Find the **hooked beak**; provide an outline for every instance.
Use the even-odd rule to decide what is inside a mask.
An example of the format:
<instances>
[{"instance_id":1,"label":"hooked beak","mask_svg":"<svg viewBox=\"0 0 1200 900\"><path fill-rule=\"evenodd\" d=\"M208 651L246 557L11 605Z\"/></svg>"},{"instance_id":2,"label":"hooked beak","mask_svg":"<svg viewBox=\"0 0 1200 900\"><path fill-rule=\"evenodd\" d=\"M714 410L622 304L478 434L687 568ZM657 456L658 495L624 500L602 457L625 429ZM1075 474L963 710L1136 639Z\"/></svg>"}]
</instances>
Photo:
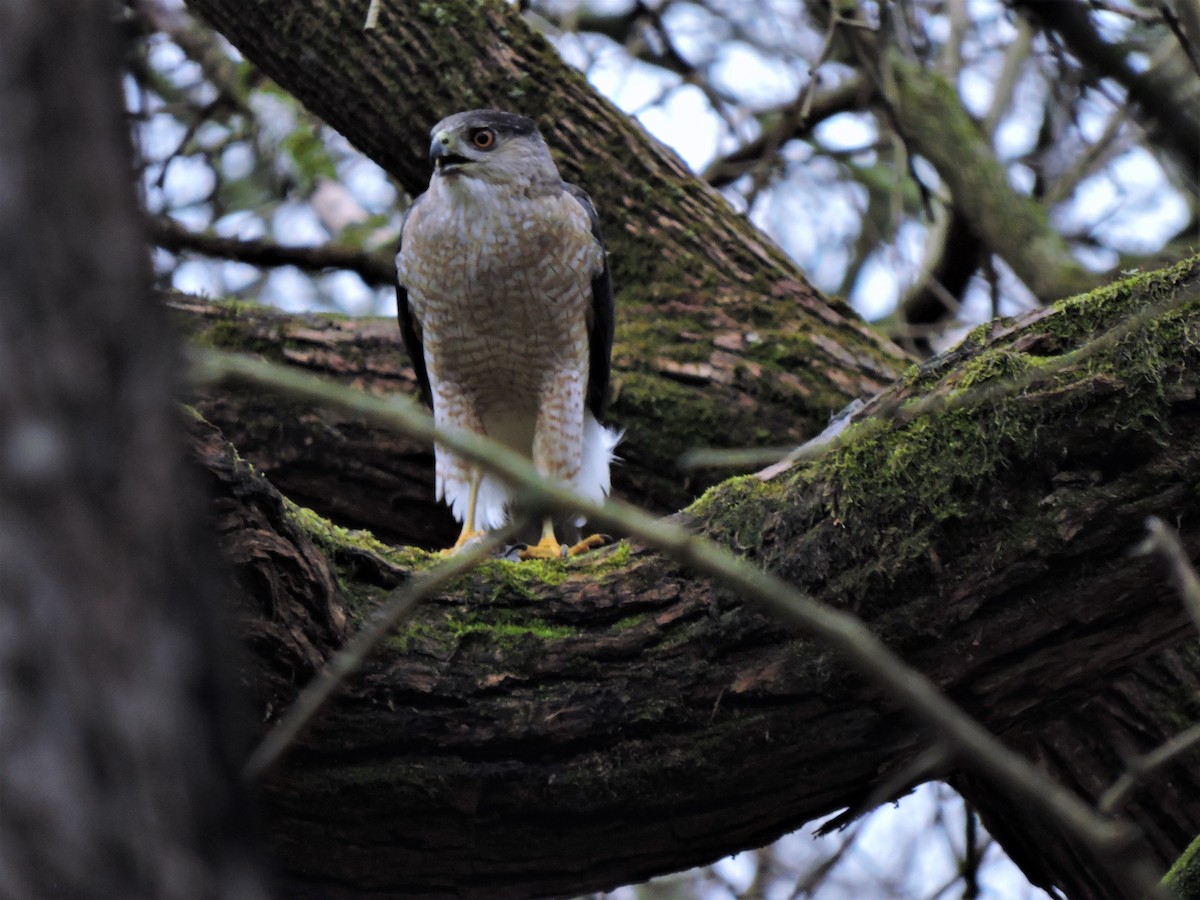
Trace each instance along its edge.
<instances>
[{"instance_id":1,"label":"hooked beak","mask_svg":"<svg viewBox=\"0 0 1200 900\"><path fill-rule=\"evenodd\" d=\"M430 160L435 165L435 170L441 173L449 173L470 162L468 158L454 152L452 138L448 131L441 131L433 136L430 147Z\"/></svg>"}]
</instances>

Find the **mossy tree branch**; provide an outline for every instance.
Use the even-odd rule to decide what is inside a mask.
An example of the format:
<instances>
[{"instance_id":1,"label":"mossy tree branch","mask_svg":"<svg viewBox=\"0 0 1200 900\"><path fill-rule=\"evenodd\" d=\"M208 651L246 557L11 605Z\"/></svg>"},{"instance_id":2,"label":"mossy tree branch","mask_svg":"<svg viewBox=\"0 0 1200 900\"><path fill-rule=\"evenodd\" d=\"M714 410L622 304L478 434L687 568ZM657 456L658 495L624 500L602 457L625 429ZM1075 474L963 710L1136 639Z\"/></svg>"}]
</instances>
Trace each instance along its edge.
<instances>
[{"instance_id":1,"label":"mossy tree branch","mask_svg":"<svg viewBox=\"0 0 1200 900\"><path fill-rule=\"evenodd\" d=\"M639 547L622 544L589 562L551 565L494 563L428 605L369 665L266 788L272 850L299 890L313 882L364 895L577 892L691 864L763 841L807 819L862 800L928 747L929 736L868 684L846 676L829 652L762 617L739 597ZM750 477L718 487L687 512L692 525L839 608L852 611L959 703L1011 742L1038 741L1064 714L1101 700L1127 668L1188 636L1187 616L1153 560L1125 558L1150 511L1180 523L1185 546L1200 544L1191 473L1200 461L1200 429L1195 422L1197 309L1194 303L1152 319L1118 342L1014 396L864 432L825 459L765 483ZM423 562L291 512L231 459L209 433L204 441L231 556L242 560L242 614L254 653L245 676L263 712L274 716L339 641L342 616L352 630L384 592ZM957 392L1028 370L1111 328L1147 302L1196 285L1196 271L1182 267L1043 312L1023 326L977 332L966 351L911 376L894 390L915 397ZM1149 836L1141 847L1169 862L1200 825L1200 804L1165 787L1130 808ZM244 521L254 546L307 548L294 568L242 550ZM321 568L327 576L280 587L266 573ZM1059 884L1086 876L1059 869L1043 877Z\"/></svg>"},{"instance_id":2,"label":"mossy tree branch","mask_svg":"<svg viewBox=\"0 0 1200 900\"><path fill-rule=\"evenodd\" d=\"M272 848L301 895L567 892L627 880L760 842L813 815L870 795L872 784L917 755L924 737L861 685L833 675L832 661L718 590L652 555L624 545L582 569L494 565L429 606L347 694L267 791ZM1110 745L1081 747L1080 734L1150 742L1179 705L1147 712L1167 681L1145 662L1151 649L1179 642L1181 615L1147 567L1118 559L1143 511L1188 517L1189 381L1173 374L1191 345L1186 339L1158 356L1170 378L1118 370L1022 399L1041 419L943 417L963 430L925 433L908 425L900 445L865 454L859 469L848 446L808 483L731 484L697 511L712 530L830 601L855 610L994 729L1097 797L1115 773ZM776 443L813 433L828 411L893 379L903 357L811 290L780 253L583 84L505 3L380 4L379 26L363 34L367 2L325 0L304 4L192 0L249 58L381 163L412 193L425 186L424 130L450 110L491 103L538 115L568 177L583 183L599 202L620 288L625 400L668 436L681 434L694 410L752 406L765 398L783 414L762 428L723 431L738 443ZM338 530L287 504L207 431L203 440L228 550L243 568L242 627L253 651L244 674L262 708L273 716L385 590L422 561ZM1119 306L1169 285L1164 278L1056 318L1064 330L999 336L975 358L925 377L996 378L1080 337L1070 326L1104 329ZM1011 819L1006 848L1037 834L1024 865L1037 879L1106 893L1067 842L1004 805L1006 798L954 776L989 812L994 834ZM301 466L414 471L423 463L400 454L357 455L374 437L305 410L286 410L275 422L276 456L304 457L289 440L329 431L340 452L306 458ZM1134 807L1157 859L1171 859L1198 828L1194 790ZM350 523L370 489L339 496L338 477L308 477L312 497ZM359 355L350 325L339 341L298 351L323 365ZM429 509L393 504L393 519L422 523ZM646 387L646 375L679 386L667 399ZM907 480L920 460L946 482ZM1177 685L1194 667L1177 661L1163 666ZM1170 426L1142 440L1129 422ZM405 377L394 352L380 364ZM681 490L660 478L660 500Z\"/></svg>"},{"instance_id":3,"label":"mossy tree branch","mask_svg":"<svg viewBox=\"0 0 1200 900\"><path fill-rule=\"evenodd\" d=\"M411 399L374 397L240 354L200 351L194 371L204 383L240 383L325 406L333 405L432 444L434 440L505 480L520 501L523 514L531 520L550 513L585 516L593 526L623 534L783 620L827 648L899 708L933 733L943 746L932 755L957 764L1025 802L1087 848L1118 885L1137 895L1156 896L1157 878L1146 860L1127 855L1135 834L1127 824L1109 820L1010 751L917 672L905 665L853 615L819 603L810 595L677 523L662 521L632 505L611 498L601 505L539 474L528 459L483 435L437 428L431 415ZM439 562L397 596L304 690L286 717L272 730L246 768L259 777L290 747L334 691L406 619L416 601L457 582L499 551L516 531L510 523L506 533L490 533L485 540ZM964 402L930 411L935 416L988 402L969 391L959 395ZM1061 369L1046 367L1047 381L1078 355L1066 355ZM1107 814L1112 811L1107 796L1101 803ZM1123 328L1109 332L1113 336L1127 332ZM840 444L825 444L827 453ZM914 412L907 422L926 413Z\"/></svg>"},{"instance_id":4,"label":"mossy tree branch","mask_svg":"<svg viewBox=\"0 0 1200 900\"><path fill-rule=\"evenodd\" d=\"M796 415L798 379L792 375L790 356L748 367L732 353L703 351L701 360L682 364L659 353L653 341L624 329L617 343L610 417L626 430L614 476L617 493L661 514L676 511L719 478L719 471L687 473L677 465L682 454L700 445L733 446L799 443L817 431ZM256 392L234 390L198 399L197 406L234 444L288 496L338 520L365 527L390 541L427 547L447 546L457 533L445 508L433 502L432 459L428 448L378 427L348 420L337 412L306 409L288 401L266 400ZM329 316L290 317L276 310L244 304L221 303L175 294L168 297L182 328L199 344L240 352L254 352L379 394L416 393L415 377L399 345L397 324L391 319L353 320ZM743 341L743 332L731 330L715 337L723 345ZM713 338L697 332L684 347L695 347Z\"/></svg>"}]
</instances>

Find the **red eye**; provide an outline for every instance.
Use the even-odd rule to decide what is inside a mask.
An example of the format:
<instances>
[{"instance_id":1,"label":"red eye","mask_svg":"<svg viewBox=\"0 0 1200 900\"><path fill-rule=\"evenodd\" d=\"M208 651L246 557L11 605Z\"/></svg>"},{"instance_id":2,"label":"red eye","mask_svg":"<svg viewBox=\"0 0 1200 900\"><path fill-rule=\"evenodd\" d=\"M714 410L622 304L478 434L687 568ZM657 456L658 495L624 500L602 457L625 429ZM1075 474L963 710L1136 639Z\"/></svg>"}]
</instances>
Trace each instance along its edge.
<instances>
[{"instance_id":1,"label":"red eye","mask_svg":"<svg viewBox=\"0 0 1200 900\"><path fill-rule=\"evenodd\" d=\"M484 128L477 131L472 135L471 140L475 147L482 150L489 150L495 145L496 137L494 130Z\"/></svg>"}]
</instances>

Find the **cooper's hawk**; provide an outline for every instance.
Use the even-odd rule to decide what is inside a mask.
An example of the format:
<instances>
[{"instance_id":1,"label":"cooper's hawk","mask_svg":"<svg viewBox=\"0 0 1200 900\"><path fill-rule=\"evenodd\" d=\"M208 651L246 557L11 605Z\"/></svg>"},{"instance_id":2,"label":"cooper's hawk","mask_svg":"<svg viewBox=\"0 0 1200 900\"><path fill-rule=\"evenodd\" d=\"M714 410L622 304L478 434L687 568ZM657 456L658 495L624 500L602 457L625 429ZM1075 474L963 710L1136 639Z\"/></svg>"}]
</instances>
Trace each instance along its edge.
<instances>
[{"instance_id":1,"label":"cooper's hawk","mask_svg":"<svg viewBox=\"0 0 1200 900\"><path fill-rule=\"evenodd\" d=\"M585 191L562 180L533 119L497 110L474 110L450 116L433 127L430 154L435 167L428 190L415 200L404 219L397 258L399 319L405 345L437 423L486 435L531 458L538 471L561 480L597 502L609 492L612 451L620 436L599 424L607 397L614 314L610 274L594 208ZM455 549L505 521L511 497L504 483L439 446L435 448L437 492L463 524ZM556 557L565 552L547 518L539 543L523 552L522 556Z\"/></svg>"}]
</instances>

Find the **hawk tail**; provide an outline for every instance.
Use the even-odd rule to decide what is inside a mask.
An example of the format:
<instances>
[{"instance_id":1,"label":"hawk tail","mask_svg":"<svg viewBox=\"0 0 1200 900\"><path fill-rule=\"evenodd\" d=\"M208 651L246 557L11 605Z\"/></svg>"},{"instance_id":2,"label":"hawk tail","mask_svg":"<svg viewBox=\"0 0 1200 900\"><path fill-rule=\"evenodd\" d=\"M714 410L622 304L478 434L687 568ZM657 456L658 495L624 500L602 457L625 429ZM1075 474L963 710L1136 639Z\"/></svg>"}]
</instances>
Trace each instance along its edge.
<instances>
[{"instance_id":1,"label":"hawk tail","mask_svg":"<svg viewBox=\"0 0 1200 900\"><path fill-rule=\"evenodd\" d=\"M585 410L582 459L580 469L572 485L577 492L597 503L601 503L611 490L611 464L618 459L613 452L623 436L623 431L611 429L601 425L590 410ZM475 526L484 530L496 530L507 521L512 496L504 481L486 472L481 480L476 508ZM465 520L469 489L466 477L438 477L438 499L445 498L456 518L461 522ZM574 522L581 526L585 520L581 517Z\"/></svg>"},{"instance_id":2,"label":"hawk tail","mask_svg":"<svg viewBox=\"0 0 1200 900\"><path fill-rule=\"evenodd\" d=\"M596 503L601 503L611 490L611 464L618 459L613 452L623 436L623 431L607 428L598 422L591 410L585 410L582 463L574 484L577 491ZM582 516L575 521L575 525L582 525L585 520Z\"/></svg>"}]
</instances>

